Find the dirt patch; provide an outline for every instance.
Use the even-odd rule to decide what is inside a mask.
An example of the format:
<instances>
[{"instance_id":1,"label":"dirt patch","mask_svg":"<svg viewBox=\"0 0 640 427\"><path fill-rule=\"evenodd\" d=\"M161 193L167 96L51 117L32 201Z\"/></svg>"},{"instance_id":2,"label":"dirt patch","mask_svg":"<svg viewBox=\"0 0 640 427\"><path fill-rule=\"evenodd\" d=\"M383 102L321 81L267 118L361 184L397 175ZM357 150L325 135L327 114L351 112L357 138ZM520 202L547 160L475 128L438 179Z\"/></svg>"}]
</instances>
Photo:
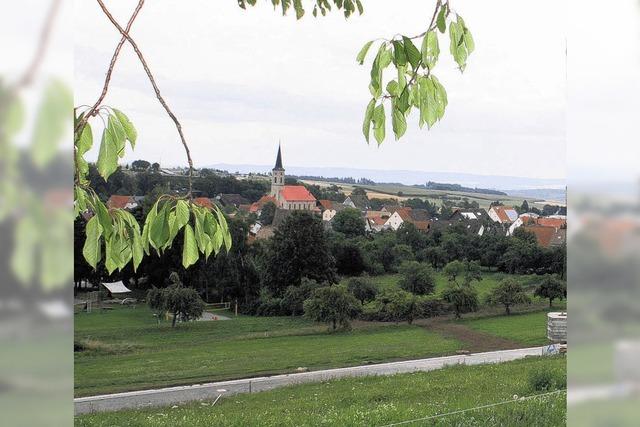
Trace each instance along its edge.
<instances>
[{"instance_id":1,"label":"dirt patch","mask_svg":"<svg viewBox=\"0 0 640 427\"><path fill-rule=\"evenodd\" d=\"M462 324L449 322L441 320L428 320L415 323L431 331L438 333L444 337L456 339L464 344L463 350L476 353L490 351L522 348L522 344L503 338L499 337L480 331L474 330Z\"/></svg>"}]
</instances>

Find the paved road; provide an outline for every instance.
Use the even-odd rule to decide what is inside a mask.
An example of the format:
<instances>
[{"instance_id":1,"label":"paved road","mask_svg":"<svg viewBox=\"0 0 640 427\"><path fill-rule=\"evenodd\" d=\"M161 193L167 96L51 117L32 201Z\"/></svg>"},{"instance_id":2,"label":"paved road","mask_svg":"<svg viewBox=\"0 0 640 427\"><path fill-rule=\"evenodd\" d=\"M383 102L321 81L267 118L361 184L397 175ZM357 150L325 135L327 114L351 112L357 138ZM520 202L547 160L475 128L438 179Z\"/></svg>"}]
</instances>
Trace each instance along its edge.
<instances>
[{"instance_id":1,"label":"paved road","mask_svg":"<svg viewBox=\"0 0 640 427\"><path fill-rule=\"evenodd\" d=\"M87 413L170 405L192 401L213 400L221 394L225 396L234 394L258 392L294 384L325 381L338 378L374 375L390 375L394 374L436 370L451 365L461 364L472 365L509 361L523 358L527 356L541 356L543 347L528 348L432 358L358 366L272 376L157 389L78 398L74 399L75 415Z\"/></svg>"}]
</instances>

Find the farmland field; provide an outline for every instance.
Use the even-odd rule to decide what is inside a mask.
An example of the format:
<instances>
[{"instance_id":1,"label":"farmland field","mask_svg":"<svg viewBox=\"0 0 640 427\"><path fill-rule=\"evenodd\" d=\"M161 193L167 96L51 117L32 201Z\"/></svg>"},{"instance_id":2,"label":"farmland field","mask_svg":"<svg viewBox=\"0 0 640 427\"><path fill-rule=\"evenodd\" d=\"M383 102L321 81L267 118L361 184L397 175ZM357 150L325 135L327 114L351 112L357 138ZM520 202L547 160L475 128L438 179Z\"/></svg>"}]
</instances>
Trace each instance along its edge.
<instances>
[{"instance_id":1,"label":"farmland field","mask_svg":"<svg viewBox=\"0 0 640 427\"><path fill-rule=\"evenodd\" d=\"M374 426L433 416L495 403L503 403L490 409L476 409L463 413L441 417L434 421L440 426L474 426L495 425L562 426L566 424L566 394L562 391L566 386L565 357L528 358L508 363L476 366L456 366L430 372L394 375L386 377L366 377L336 380L331 382L299 385L258 393L224 397L213 407L207 402L180 405L172 408L154 408L142 410L94 414L76 417L76 426L112 426L117 425L140 426L174 426L178 425L201 426L310 426L315 425ZM554 394L522 400L516 398L542 394L531 386L529 379L533 372L542 370L550 371L554 380L552 388Z\"/></svg>"}]
</instances>

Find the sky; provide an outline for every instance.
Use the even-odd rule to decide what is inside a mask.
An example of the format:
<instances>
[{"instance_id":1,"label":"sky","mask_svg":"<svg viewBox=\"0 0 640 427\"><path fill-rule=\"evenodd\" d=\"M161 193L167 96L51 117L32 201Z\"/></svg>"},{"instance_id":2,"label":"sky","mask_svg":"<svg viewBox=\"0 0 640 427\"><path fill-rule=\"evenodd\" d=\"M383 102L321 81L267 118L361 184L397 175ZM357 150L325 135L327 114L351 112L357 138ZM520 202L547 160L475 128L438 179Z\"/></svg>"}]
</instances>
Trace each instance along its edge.
<instances>
[{"instance_id":1,"label":"sky","mask_svg":"<svg viewBox=\"0 0 640 427\"><path fill-rule=\"evenodd\" d=\"M367 40L399 34L416 35L427 27L435 2L421 0L365 1L365 14L345 20L339 12L315 20L310 13L298 22L293 15L284 17L265 0L249 10L241 10L233 0L176 2L159 0L146 2L131 32L146 58L169 105L180 118L197 167L221 163L272 165L279 140L282 144L285 166L316 166L465 173L563 179L566 175L566 14L564 2L547 0L525 2L456 0L453 5L472 32L477 46L463 75L457 70L448 50L448 41L441 40L441 58L434 72L448 90L449 104L444 119L429 131L419 129L416 115L409 118L409 130L399 142L394 140L389 125L386 141L380 146L366 143L360 129L365 107L371 97L368 90L370 62L360 67L355 61L356 54ZM123 159L127 162L140 158L160 162L163 166L186 165L186 159L175 128L159 104L132 49L126 44L116 68L105 103L126 112L139 131L139 145ZM111 54L120 37L95 2L75 1L75 105L91 104L98 98ZM135 0L106 2L123 27L136 4ZM97 148L88 157L97 159Z\"/></svg>"}]
</instances>

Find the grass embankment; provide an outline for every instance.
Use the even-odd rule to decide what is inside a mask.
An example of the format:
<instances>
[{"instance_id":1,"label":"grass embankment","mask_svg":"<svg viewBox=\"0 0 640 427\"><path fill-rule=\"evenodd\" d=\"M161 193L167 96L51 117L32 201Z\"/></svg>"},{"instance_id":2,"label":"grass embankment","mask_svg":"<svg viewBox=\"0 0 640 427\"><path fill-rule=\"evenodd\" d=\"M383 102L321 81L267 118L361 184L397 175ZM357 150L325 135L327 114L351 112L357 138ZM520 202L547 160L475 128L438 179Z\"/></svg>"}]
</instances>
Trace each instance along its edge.
<instances>
[{"instance_id":1,"label":"grass embankment","mask_svg":"<svg viewBox=\"0 0 640 427\"><path fill-rule=\"evenodd\" d=\"M158 408L87 415L75 418L77 426L236 426L310 426L321 425L344 426L374 426L427 417L499 402L510 402L487 409L480 409L410 425L469 426L503 425L508 426L564 426L566 422L566 393L561 393L522 401L514 399L514 395L521 397L542 393L532 388L529 379L534 371L551 370L557 380L555 387L563 389L565 378L565 357L530 358L499 364L475 366L455 366L432 372L405 374L386 377L366 377L336 380L330 382L292 386L261 393L232 396L222 399L212 408L209 403L194 403L171 408Z\"/></svg>"},{"instance_id":2,"label":"grass embankment","mask_svg":"<svg viewBox=\"0 0 640 427\"><path fill-rule=\"evenodd\" d=\"M191 322L172 329L168 323L158 324L146 306L134 308L116 308L106 312L80 313L75 316L75 340L83 349L75 353L75 396L82 396L156 387L275 374L295 371L299 367L314 369L349 366L396 360L431 357L453 353L463 345L455 339L447 338L418 326L387 324L377 325L357 324L352 331L329 334L325 325L319 325L300 318L240 317L225 321Z\"/></svg>"}]
</instances>

